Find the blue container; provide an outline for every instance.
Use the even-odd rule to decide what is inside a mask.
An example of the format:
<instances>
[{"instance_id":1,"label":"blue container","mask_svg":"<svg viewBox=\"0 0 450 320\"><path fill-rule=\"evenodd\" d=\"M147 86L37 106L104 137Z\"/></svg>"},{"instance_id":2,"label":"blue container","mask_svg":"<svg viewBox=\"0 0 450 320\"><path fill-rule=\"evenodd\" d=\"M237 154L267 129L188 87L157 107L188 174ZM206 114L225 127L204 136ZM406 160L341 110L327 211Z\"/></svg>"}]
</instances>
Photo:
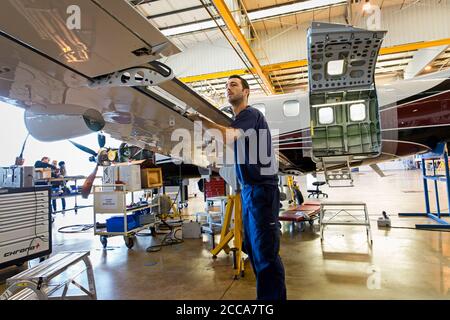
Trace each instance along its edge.
<instances>
[{"instance_id":1,"label":"blue container","mask_svg":"<svg viewBox=\"0 0 450 320\"><path fill-rule=\"evenodd\" d=\"M142 210L138 210L134 211L132 215L137 223L138 226L141 226L140 221L140 217L143 213Z\"/></svg>"},{"instance_id":2,"label":"blue container","mask_svg":"<svg viewBox=\"0 0 450 320\"><path fill-rule=\"evenodd\" d=\"M124 217L122 216L116 216L110 218L106 220L106 226L107 232L124 232ZM138 227L139 227L139 219L136 219L135 215L128 215L127 218L127 231L129 231Z\"/></svg>"}]
</instances>

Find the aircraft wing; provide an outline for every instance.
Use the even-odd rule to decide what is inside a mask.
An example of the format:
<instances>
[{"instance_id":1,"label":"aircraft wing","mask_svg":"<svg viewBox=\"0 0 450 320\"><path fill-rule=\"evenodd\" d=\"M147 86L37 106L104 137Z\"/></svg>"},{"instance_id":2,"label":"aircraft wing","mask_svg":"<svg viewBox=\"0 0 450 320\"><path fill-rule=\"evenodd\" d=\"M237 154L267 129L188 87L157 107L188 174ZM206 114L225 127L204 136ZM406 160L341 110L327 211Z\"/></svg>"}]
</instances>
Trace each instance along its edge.
<instances>
[{"instance_id":1,"label":"aircraft wing","mask_svg":"<svg viewBox=\"0 0 450 320\"><path fill-rule=\"evenodd\" d=\"M194 130L193 123L185 117L185 112L191 108L220 124L230 124L229 118L177 79L170 79L159 84L158 90L149 87L143 78L130 79L136 85L114 85L114 81L123 81L127 71L137 67L136 74L145 76L149 68L157 67L156 59L180 52L178 48L144 17L125 1L95 0L63 0L57 1L5 0L0 11L0 98L4 101L25 108L25 120L27 128L34 137L42 141L52 141L70 138L86 134L86 123L90 129L101 127L103 120L103 130L115 138L168 156L186 133L192 134ZM195 156L193 146L189 152L182 152L183 159L201 167L215 161L202 154ZM77 26L76 18L78 13L82 17ZM121 78L114 79L114 74L120 74ZM100 81L100 85L93 86L94 81ZM179 134L174 136L176 129ZM150 69L149 74L155 73Z\"/></svg>"}]
</instances>

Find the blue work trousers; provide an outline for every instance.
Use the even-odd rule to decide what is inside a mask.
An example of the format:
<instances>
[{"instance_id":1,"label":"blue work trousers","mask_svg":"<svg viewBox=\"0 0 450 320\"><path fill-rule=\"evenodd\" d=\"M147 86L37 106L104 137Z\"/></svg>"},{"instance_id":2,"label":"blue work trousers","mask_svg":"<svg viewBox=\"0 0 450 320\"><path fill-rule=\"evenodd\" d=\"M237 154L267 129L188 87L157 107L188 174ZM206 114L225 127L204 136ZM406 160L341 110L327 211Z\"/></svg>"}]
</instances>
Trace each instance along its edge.
<instances>
[{"instance_id":1,"label":"blue work trousers","mask_svg":"<svg viewBox=\"0 0 450 320\"><path fill-rule=\"evenodd\" d=\"M242 201L242 209L244 232L244 249L249 258L256 276L257 300L286 300L285 273L283 264L279 255L280 239L280 225L278 219L280 195L279 188L275 185L245 185L242 189L241 193Z\"/></svg>"}]
</instances>

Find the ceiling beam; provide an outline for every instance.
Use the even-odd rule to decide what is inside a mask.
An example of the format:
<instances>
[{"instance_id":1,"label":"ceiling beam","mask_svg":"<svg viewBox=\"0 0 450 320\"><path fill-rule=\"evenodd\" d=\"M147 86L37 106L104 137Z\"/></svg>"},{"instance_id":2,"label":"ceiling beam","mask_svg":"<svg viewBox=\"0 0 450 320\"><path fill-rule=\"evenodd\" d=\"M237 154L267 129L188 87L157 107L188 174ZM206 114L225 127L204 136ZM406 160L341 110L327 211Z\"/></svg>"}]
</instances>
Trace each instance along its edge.
<instances>
[{"instance_id":1,"label":"ceiling beam","mask_svg":"<svg viewBox=\"0 0 450 320\"><path fill-rule=\"evenodd\" d=\"M159 1L157 0L131 0L130 3L135 6L140 5L146 4L149 3Z\"/></svg>"},{"instance_id":2,"label":"ceiling beam","mask_svg":"<svg viewBox=\"0 0 450 320\"><path fill-rule=\"evenodd\" d=\"M225 24L232 35L237 42L249 61L253 67L255 72L259 77L262 81L268 92L274 94L275 90L273 86L271 81L268 76L263 70L257 58L254 53L233 17L230 11L227 6L223 0L212 0L218 12L222 18Z\"/></svg>"},{"instance_id":3,"label":"ceiling beam","mask_svg":"<svg viewBox=\"0 0 450 320\"><path fill-rule=\"evenodd\" d=\"M202 5L199 5L195 6L187 7L185 8L176 10L162 13L148 16L147 15L147 19L154 19L163 17L177 14L192 11L197 10L204 9L204 6Z\"/></svg>"},{"instance_id":4,"label":"ceiling beam","mask_svg":"<svg viewBox=\"0 0 450 320\"><path fill-rule=\"evenodd\" d=\"M450 45L450 38L440 39L440 40L420 42L381 48L379 58L383 55L393 54L411 51L438 46ZM234 74L239 75L247 74L249 71L245 69L233 69L235 70L224 71L206 74L191 76L180 78L181 82L189 83L198 81L215 79L227 77ZM262 70L266 74L270 72L301 67L307 66L307 59L302 59L300 60L292 61L262 66ZM253 68L251 71L254 72Z\"/></svg>"}]
</instances>

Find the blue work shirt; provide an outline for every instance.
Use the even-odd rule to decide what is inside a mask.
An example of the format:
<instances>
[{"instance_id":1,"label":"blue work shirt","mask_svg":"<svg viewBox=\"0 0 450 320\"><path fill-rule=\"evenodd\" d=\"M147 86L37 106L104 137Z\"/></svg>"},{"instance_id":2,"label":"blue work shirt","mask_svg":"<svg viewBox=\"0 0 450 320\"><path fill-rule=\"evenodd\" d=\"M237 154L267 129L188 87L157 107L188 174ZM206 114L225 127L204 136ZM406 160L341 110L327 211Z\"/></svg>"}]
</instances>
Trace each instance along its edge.
<instances>
[{"instance_id":1,"label":"blue work shirt","mask_svg":"<svg viewBox=\"0 0 450 320\"><path fill-rule=\"evenodd\" d=\"M269 127L263 114L255 108L248 106L239 113L231 124L231 127L243 130L245 135L240 138L234 143L236 174L241 185L261 185L265 184L274 185L278 185L277 167L275 167L275 157L272 145L272 139Z\"/></svg>"}]
</instances>

